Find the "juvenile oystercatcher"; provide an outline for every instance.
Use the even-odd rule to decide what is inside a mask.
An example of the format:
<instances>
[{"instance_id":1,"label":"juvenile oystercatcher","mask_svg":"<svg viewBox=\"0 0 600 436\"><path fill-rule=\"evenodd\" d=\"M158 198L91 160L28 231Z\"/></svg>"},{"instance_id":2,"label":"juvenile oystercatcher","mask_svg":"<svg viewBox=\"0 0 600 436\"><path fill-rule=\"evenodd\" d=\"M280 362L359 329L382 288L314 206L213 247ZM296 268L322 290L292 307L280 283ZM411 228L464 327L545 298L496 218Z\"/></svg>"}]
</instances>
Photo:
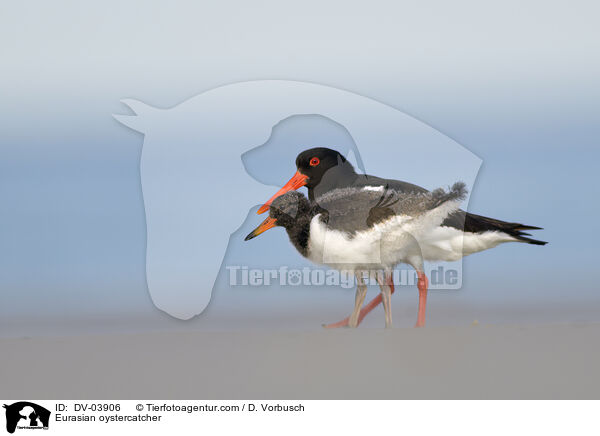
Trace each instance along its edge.
<instances>
[{"instance_id":1,"label":"juvenile oystercatcher","mask_svg":"<svg viewBox=\"0 0 600 436\"><path fill-rule=\"evenodd\" d=\"M353 273L358 281L354 310L349 318L348 325L355 328L358 324L361 308L366 295L365 274L373 276L379 281L384 306L386 327L391 327L392 322L390 298L392 290L391 280L393 268L399 263L408 263L423 275L423 260L437 257L437 249L432 242L430 233L451 213L457 210L461 200L467 195L464 183L457 183L447 192L439 188L432 192L412 193L386 189L382 192L354 187L334 189L310 202L300 193L293 191L277 197L270 206L268 218L245 238L249 240L272 227L281 226L285 228L291 241L298 251L309 260ZM418 325L423 325L425 320L426 298L421 298L419 302Z\"/></svg>"},{"instance_id":2,"label":"juvenile oystercatcher","mask_svg":"<svg viewBox=\"0 0 600 436\"><path fill-rule=\"evenodd\" d=\"M427 190L411 183L368 175L357 174L352 165L343 155L334 150L326 148L314 148L301 152L296 159L297 171L291 179L256 212L264 213L275 199L289 191L298 189L303 186L308 187L308 197L311 201L335 189L352 187L364 191L381 193L390 189L399 194L427 194ZM491 248L503 242L523 242L536 245L545 245L546 242L528 238L524 230L536 230L542 228L518 223L512 223L473 214L457 209L447 215L437 227L430 229L429 235L422 235L420 242L429 244L429 256L425 256L425 260L440 260L451 261L458 260L464 256ZM427 293L428 281L423 271L417 268L419 298L424 309ZM383 292L364 307L359 314L358 323L385 298ZM348 325L350 320L347 318L342 321L324 326L330 328ZM424 326L424 310L421 317L420 310L417 326ZM391 276L386 277L387 286L394 292Z\"/></svg>"}]
</instances>

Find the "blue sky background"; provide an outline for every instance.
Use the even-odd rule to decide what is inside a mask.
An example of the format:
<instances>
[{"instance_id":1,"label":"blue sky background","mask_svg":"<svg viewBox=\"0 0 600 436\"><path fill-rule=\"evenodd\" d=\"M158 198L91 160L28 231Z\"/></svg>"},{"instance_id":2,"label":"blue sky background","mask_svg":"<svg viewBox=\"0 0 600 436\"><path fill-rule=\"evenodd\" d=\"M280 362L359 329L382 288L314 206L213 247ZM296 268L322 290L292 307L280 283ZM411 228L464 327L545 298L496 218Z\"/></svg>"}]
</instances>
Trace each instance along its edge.
<instances>
[{"instance_id":1,"label":"blue sky background","mask_svg":"<svg viewBox=\"0 0 600 436\"><path fill-rule=\"evenodd\" d=\"M1 86L0 120L0 334L34 334L56 330L104 330L112 328L227 328L255 311L253 295L241 290L215 301L215 307L234 305L236 310L226 317L208 314L184 324L155 309L146 291L144 211L139 176L139 162L143 137L116 122L110 114L128 112L118 100L130 96L159 107L170 107L201 92L224 84L257 79L290 79L325 84L374 98L416 117L461 143L484 160L470 200L469 211L547 228L535 236L551 242L543 248L511 244L466 258L463 290L436 294L430 300L429 325L470 323L474 318L488 322L600 320L597 271L598 161L600 154L600 31L597 26L598 6L595 2L505 2L492 6L473 1L409 3L374 2L367 7L354 2L304 2L288 7L275 2L223 2L209 6L176 1L162 6L149 2L104 2L93 5L62 1L50 3L38 2L2 4L0 15ZM325 297L316 290L281 292L259 289L256 294L272 292L270 316L253 321L253 325L310 328L348 314L354 297L347 291L329 291ZM408 289L395 296L394 309L398 326L413 324L416 290ZM378 314L370 325L383 324ZM432 157L432 171L441 164ZM317 125L311 134L324 134ZM315 315L314 306L327 306ZM381 174L401 179L403 174ZM282 232L268 237L284 239ZM293 173L293 155L288 165Z\"/></svg>"}]
</instances>

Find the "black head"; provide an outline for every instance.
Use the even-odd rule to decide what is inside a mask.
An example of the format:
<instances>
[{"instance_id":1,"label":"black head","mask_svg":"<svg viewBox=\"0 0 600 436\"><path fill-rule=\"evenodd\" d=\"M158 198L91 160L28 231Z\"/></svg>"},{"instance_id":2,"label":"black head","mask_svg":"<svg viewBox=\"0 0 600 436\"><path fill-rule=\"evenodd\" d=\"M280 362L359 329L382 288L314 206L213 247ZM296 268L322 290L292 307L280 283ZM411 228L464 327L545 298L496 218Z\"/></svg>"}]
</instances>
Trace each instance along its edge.
<instances>
[{"instance_id":1,"label":"black head","mask_svg":"<svg viewBox=\"0 0 600 436\"><path fill-rule=\"evenodd\" d=\"M356 175L353 167L342 154L334 150L327 148L314 148L302 152L297 156L296 161L297 171L289 181L278 191L262 206L258 209L257 213L260 214L266 212L274 199L292 190L296 190L305 185L309 190L309 198L312 200L314 196L313 189L323 181L325 174L328 174L328 183L322 183L330 188L338 181L346 176L355 177Z\"/></svg>"},{"instance_id":2,"label":"black head","mask_svg":"<svg viewBox=\"0 0 600 436\"><path fill-rule=\"evenodd\" d=\"M318 185L326 172L335 167L347 167L353 171L352 166L340 152L331 149L319 147L303 151L296 157L296 167L299 172L307 177L305 185L310 189Z\"/></svg>"},{"instance_id":3,"label":"black head","mask_svg":"<svg viewBox=\"0 0 600 436\"><path fill-rule=\"evenodd\" d=\"M306 218L310 213L311 207L307 198L302 194L296 191L290 191L274 199L269 208L269 217L260 224L256 229L246 236L246 241L255 237L272 227L279 226L289 229L295 226L300 217Z\"/></svg>"}]
</instances>

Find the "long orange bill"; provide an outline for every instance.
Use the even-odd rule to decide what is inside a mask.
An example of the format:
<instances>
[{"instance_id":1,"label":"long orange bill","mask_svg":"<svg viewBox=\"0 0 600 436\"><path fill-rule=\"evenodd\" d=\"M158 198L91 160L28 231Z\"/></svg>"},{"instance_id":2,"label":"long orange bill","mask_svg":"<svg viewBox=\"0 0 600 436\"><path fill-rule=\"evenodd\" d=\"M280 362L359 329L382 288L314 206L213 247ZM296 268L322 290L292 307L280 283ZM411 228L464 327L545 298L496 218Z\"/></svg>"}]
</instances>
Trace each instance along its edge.
<instances>
[{"instance_id":1,"label":"long orange bill","mask_svg":"<svg viewBox=\"0 0 600 436\"><path fill-rule=\"evenodd\" d=\"M258 227L246 236L245 241L247 241L259 235L269 229L276 226L276 219L269 217L263 221Z\"/></svg>"},{"instance_id":2,"label":"long orange bill","mask_svg":"<svg viewBox=\"0 0 600 436\"><path fill-rule=\"evenodd\" d=\"M309 177L297 171L291 179L278 191L262 206L258 209L257 214L261 214L267 211L274 199L282 195L291 190L296 190L303 186L305 186L308 178Z\"/></svg>"}]
</instances>

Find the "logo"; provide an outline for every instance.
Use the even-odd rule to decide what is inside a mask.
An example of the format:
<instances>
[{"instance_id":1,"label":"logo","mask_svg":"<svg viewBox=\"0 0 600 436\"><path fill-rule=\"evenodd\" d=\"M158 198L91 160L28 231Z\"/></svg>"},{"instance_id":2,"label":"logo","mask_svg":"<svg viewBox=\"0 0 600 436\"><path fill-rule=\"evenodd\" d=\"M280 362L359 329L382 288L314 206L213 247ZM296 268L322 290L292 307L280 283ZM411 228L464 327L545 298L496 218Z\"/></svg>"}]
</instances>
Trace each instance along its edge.
<instances>
[{"instance_id":1,"label":"logo","mask_svg":"<svg viewBox=\"0 0 600 436\"><path fill-rule=\"evenodd\" d=\"M31 402L22 401L7 405L2 405L6 410L6 430L10 433L14 433L16 429L48 429L51 412L43 407Z\"/></svg>"}]
</instances>

